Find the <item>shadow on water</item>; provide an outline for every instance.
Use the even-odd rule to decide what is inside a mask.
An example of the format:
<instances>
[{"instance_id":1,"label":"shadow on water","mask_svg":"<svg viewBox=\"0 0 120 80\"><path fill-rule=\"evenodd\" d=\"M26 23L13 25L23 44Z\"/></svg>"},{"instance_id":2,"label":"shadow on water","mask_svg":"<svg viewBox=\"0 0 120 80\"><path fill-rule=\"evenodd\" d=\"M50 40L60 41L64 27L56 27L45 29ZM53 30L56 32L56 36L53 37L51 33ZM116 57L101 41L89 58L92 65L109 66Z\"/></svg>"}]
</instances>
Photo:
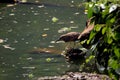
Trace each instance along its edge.
<instances>
[{"instance_id":1,"label":"shadow on water","mask_svg":"<svg viewBox=\"0 0 120 80\"><path fill-rule=\"evenodd\" d=\"M36 78L42 76L50 76L59 75L63 74L70 69L68 63L66 63L64 57L59 54L65 49L66 44L64 43L56 43L54 42L59 36L60 35L64 33L59 33L59 29L60 30L64 28L68 28L70 29L66 32L72 31L76 31L80 32L84 29L85 21L82 19L86 19L86 15L84 15L83 8L72 8L68 6L64 5L60 5L50 4L44 2L38 3L34 3L30 2L32 3L21 3L11 7L7 7L2 9L0 9L0 64L0 80L28 80ZM52 19L54 17L58 18L58 22L53 22ZM33 52L32 53L32 54L29 53Z\"/></svg>"}]
</instances>

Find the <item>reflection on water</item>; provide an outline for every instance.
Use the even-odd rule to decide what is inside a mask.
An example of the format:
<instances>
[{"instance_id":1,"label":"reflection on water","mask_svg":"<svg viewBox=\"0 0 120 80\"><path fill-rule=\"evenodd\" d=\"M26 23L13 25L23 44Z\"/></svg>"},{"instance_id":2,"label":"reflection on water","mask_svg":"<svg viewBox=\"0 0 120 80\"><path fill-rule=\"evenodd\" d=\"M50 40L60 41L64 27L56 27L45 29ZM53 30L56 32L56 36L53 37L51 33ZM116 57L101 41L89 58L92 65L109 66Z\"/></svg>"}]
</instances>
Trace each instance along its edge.
<instances>
[{"instance_id":1,"label":"reflection on water","mask_svg":"<svg viewBox=\"0 0 120 80\"><path fill-rule=\"evenodd\" d=\"M82 13L84 9L75 7L71 7L61 0L61 4L66 6L51 6L51 4L46 6L47 5L39 5L27 4L29 5L23 4L18 4L14 6L1 9L0 12L0 64L0 80L26 80L31 78L33 79L37 77L44 76L60 75L63 74L70 69L68 63L66 63L64 57L62 57L59 53L63 51L65 47L65 43L56 43L54 42L62 33L70 31L79 31L79 32L83 30L85 24L85 20L86 16ZM35 54L35 52L32 54L29 53L34 50L44 49L44 48L48 49L52 52L46 53L42 52ZM50 1L44 0L44 4L45 2L50 3ZM53 17L59 19L53 21ZM52 53L56 53L57 54L52 54ZM79 2L79 0L75 1ZM36 1L39 2L39 0ZM57 2L53 3L56 4L56 3Z\"/></svg>"}]
</instances>

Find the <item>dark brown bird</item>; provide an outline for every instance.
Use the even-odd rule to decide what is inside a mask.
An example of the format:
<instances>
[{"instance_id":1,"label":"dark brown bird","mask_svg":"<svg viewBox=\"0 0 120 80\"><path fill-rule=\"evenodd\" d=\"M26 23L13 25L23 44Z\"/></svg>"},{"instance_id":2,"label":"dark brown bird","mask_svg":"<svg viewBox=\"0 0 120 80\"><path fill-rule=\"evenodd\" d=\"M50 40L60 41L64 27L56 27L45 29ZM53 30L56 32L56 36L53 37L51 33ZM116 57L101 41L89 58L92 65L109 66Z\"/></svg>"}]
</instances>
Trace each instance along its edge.
<instances>
[{"instance_id":1,"label":"dark brown bird","mask_svg":"<svg viewBox=\"0 0 120 80\"><path fill-rule=\"evenodd\" d=\"M61 35L59 39L55 41L57 42L58 41L70 42L74 41L73 42L78 40L78 36L81 34L78 32L71 32Z\"/></svg>"}]
</instances>

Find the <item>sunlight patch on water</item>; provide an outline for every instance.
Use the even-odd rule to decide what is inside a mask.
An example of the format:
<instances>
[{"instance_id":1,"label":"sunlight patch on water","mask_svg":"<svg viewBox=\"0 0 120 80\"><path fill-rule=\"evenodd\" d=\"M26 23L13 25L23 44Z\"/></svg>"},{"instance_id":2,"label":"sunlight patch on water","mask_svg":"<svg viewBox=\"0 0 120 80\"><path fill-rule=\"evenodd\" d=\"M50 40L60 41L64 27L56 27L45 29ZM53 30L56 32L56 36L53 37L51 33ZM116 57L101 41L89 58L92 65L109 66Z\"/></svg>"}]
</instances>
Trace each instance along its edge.
<instances>
[{"instance_id":1,"label":"sunlight patch on water","mask_svg":"<svg viewBox=\"0 0 120 80\"><path fill-rule=\"evenodd\" d=\"M50 43L55 43L55 41L51 41Z\"/></svg>"},{"instance_id":2,"label":"sunlight patch on water","mask_svg":"<svg viewBox=\"0 0 120 80\"><path fill-rule=\"evenodd\" d=\"M16 40L14 40L14 43L18 43L18 41Z\"/></svg>"},{"instance_id":3,"label":"sunlight patch on water","mask_svg":"<svg viewBox=\"0 0 120 80\"><path fill-rule=\"evenodd\" d=\"M13 23L17 24L18 22L14 20Z\"/></svg>"},{"instance_id":4,"label":"sunlight patch on water","mask_svg":"<svg viewBox=\"0 0 120 80\"><path fill-rule=\"evenodd\" d=\"M48 47L50 47L51 48L56 46L53 45L48 45Z\"/></svg>"},{"instance_id":5,"label":"sunlight patch on water","mask_svg":"<svg viewBox=\"0 0 120 80\"><path fill-rule=\"evenodd\" d=\"M15 14L14 13L10 13L9 16L14 16Z\"/></svg>"},{"instance_id":6,"label":"sunlight patch on water","mask_svg":"<svg viewBox=\"0 0 120 80\"><path fill-rule=\"evenodd\" d=\"M7 7L4 13L4 11L0 12L0 20L2 24L0 24L2 28L0 29L2 38L1 36L2 41L0 41L1 53L3 53L0 59L3 61L4 67L16 68L11 73L6 69L2 69L4 70L2 71L7 73L7 76L11 77L11 74L17 73L16 74L14 77L16 77L20 78L20 80L24 80L19 77L31 77L34 75L36 78L36 74L40 76L47 75L56 75L57 72L63 73L66 69L67 70L66 66L67 64L63 61L65 61L63 57L61 57L62 48L64 44L59 44L55 43L56 37L58 37L59 33L57 31L61 29L61 34L63 32L72 31L72 29L74 29L78 28L81 23L76 23L76 16L82 16L78 14L80 13L81 14L78 10L79 9L68 8L71 6L61 7L61 5L56 7L54 4L57 5L56 3L49 3L51 4L47 6L45 5L34 5L37 3L33 4L28 4L29 5L23 4L19 4L15 6L11 7L10 6L8 10ZM35 53L36 54L28 54L28 52ZM35 69L30 69L31 67L35 67ZM46 62L46 57L47 59L48 57L48 62ZM56 54L58 54L61 56L56 56ZM42 0L36 0L36 1L37 2ZM2 51L2 50L4 46L4 51ZM19 79L11 79L13 80L17 80ZM64 30L66 27L68 29ZM5 59L7 60L5 63ZM35 2L34 0L33 1L33 3ZM62 28L64 28L63 31ZM50 57L51 60L49 60ZM12 63L12 64L9 63L13 62ZM13 53L15 54L10 54ZM48 0L44 0L46 1Z\"/></svg>"},{"instance_id":7,"label":"sunlight patch on water","mask_svg":"<svg viewBox=\"0 0 120 80\"><path fill-rule=\"evenodd\" d=\"M44 8L45 6L44 5L40 5L40 6L37 7L39 8Z\"/></svg>"},{"instance_id":8,"label":"sunlight patch on water","mask_svg":"<svg viewBox=\"0 0 120 80\"><path fill-rule=\"evenodd\" d=\"M12 50L14 50L16 49L12 47L8 44L4 45L2 45L4 48Z\"/></svg>"},{"instance_id":9,"label":"sunlight patch on water","mask_svg":"<svg viewBox=\"0 0 120 80\"><path fill-rule=\"evenodd\" d=\"M46 31L50 30L50 28L45 28L42 30Z\"/></svg>"},{"instance_id":10,"label":"sunlight patch on water","mask_svg":"<svg viewBox=\"0 0 120 80\"><path fill-rule=\"evenodd\" d=\"M1 20L4 18L0 17L0 21Z\"/></svg>"},{"instance_id":11,"label":"sunlight patch on water","mask_svg":"<svg viewBox=\"0 0 120 80\"><path fill-rule=\"evenodd\" d=\"M14 29L9 29L8 32L12 32L13 30Z\"/></svg>"},{"instance_id":12,"label":"sunlight patch on water","mask_svg":"<svg viewBox=\"0 0 120 80\"><path fill-rule=\"evenodd\" d=\"M34 13L35 16L40 14L38 13Z\"/></svg>"},{"instance_id":13,"label":"sunlight patch on water","mask_svg":"<svg viewBox=\"0 0 120 80\"><path fill-rule=\"evenodd\" d=\"M27 21L28 24L32 22L33 21Z\"/></svg>"},{"instance_id":14,"label":"sunlight patch on water","mask_svg":"<svg viewBox=\"0 0 120 80\"><path fill-rule=\"evenodd\" d=\"M5 41L2 39L0 39L0 43L3 43Z\"/></svg>"},{"instance_id":15,"label":"sunlight patch on water","mask_svg":"<svg viewBox=\"0 0 120 80\"><path fill-rule=\"evenodd\" d=\"M20 2L24 3L28 1L26 0L19 0L19 2Z\"/></svg>"}]
</instances>

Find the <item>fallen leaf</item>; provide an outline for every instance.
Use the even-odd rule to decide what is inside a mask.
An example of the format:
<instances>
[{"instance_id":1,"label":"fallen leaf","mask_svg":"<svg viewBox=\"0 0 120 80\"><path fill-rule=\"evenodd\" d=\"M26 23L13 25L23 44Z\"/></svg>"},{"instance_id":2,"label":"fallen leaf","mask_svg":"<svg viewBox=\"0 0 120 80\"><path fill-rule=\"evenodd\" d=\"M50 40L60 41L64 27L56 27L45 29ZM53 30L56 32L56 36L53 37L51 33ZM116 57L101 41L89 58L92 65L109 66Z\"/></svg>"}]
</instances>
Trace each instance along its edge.
<instances>
[{"instance_id":1,"label":"fallen leaf","mask_svg":"<svg viewBox=\"0 0 120 80\"><path fill-rule=\"evenodd\" d=\"M48 35L46 34L42 34L42 37L46 37Z\"/></svg>"},{"instance_id":2,"label":"fallen leaf","mask_svg":"<svg viewBox=\"0 0 120 80\"><path fill-rule=\"evenodd\" d=\"M49 62L51 61L51 58L46 58L46 61Z\"/></svg>"},{"instance_id":3,"label":"fallen leaf","mask_svg":"<svg viewBox=\"0 0 120 80\"><path fill-rule=\"evenodd\" d=\"M55 17L53 17L52 20L53 22L57 22L59 19Z\"/></svg>"},{"instance_id":4,"label":"fallen leaf","mask_svg":"<svg viewBox=\"0 0 120 80\"><path fill-rule=\"evenodd\" d=\"M58 33L60 33L67 32L71 30L71 28L65 27L63 29L62 27L59 31L58 29Z\"/></svg>"}]
</instances>

